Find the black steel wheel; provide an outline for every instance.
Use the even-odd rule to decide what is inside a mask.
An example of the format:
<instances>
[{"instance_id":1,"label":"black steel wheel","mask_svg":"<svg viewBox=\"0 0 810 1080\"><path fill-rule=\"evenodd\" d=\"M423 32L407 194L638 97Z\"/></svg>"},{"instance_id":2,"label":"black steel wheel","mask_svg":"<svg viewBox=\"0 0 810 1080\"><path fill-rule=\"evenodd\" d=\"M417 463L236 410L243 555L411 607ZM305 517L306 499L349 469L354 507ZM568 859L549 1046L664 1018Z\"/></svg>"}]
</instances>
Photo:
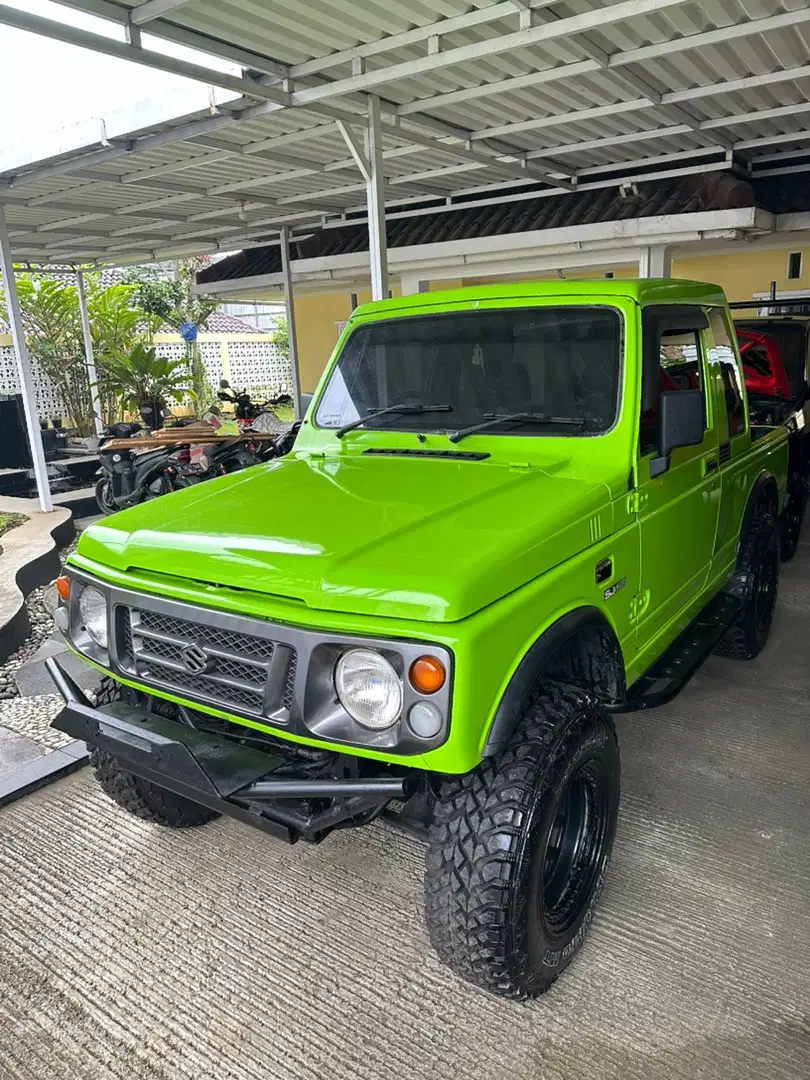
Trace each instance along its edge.
<instances>
[{"instance_id":1,"label":"black steel wheel","mask_svg":"<svg viewBox=\"0 0 810 1080\"><path fill-rule=\"evenodd\" d=\"M550 684L534 693L506 750L467 775L445 781L438 792L428 851L425 882L426 918L430 939L441 960L461 977L497 995L520 999L537 996L547 990L579 950L601 893L615 833L620 791L619 753L612 718L584 691Z\"/></svg>"},{"instance_id":2,"label":"black steel wheel","mask_svg":"<svg viewBox=\"0 0 810 1080\"><path fill-rule=\"evenodd\" d=\"M103 476L97 482L95 488L95 498L98 506L101 513L106 515L114 513L119 509L113 497L112 482L109 477Z\"/></svg>"},{"instance_id":3,"label":"black steel wheel","mask_svg":"<svg viewBox=\"0 0 810 1080\"><path fill-rule=\"evenodd\" d=\"M736 659L752 659L759 654L767 641L773 620L777 598L781 559L779 533L775 509L770 502L763 500L757 506L741 541L738 557L738 572L747 579L746 595L741 613L714 650L717 654Z\"/></svg>"},{"instance_id":4,"label":"black steel wheel","mask_svg":"<svg viewBox=\"0 0 810 1080\"><path fill-rule=\"evenodd\" d=\"M796 553L800 539L803 521L806 510L808 497L807 482L803 474L797 471L792 473L788 482L785 503L779 522L781 553L781 561L790 561Z\"/></svg>"}]
</instances>

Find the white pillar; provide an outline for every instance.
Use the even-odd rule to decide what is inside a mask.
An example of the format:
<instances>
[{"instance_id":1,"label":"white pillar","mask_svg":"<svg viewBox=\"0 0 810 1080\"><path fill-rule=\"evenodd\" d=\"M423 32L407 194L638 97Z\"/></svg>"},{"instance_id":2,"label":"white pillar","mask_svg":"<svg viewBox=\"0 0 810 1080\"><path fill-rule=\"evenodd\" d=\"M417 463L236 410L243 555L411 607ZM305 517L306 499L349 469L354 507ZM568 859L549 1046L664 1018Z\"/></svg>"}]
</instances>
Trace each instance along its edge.
<instances>
[{"instance_id":1,"label":"white pillar","mask_svg":"<svg viewBox=\"0 0 810 1080\"><path fill-rule=\"evenodd\" d=\"M423 280L416 275L402 275L400 281L401 295L403 296L429 292L430 286L429 281Z\"/></svg>"},{"instance_id":2,"label":"white pillar","mask_svg":"<svg viewBox=\"0 0 810 1080\"><path fill-rule=\"evenodd\" d=\"M90 387L90 394L96 435L100 437L103 432L102 412L98 384L87 304L84 276L83 271L77 271L76 278L80 315L88 378Z\"/></svg>"},{"instance_id":3,"label":"white pillar","mask_svg":"<svg viewBox=\"0 0 810 1080\"><path fill-rule=\"evenodd\" d=\"M371 275L371 286L372 300L387 299L389 291L384 196L383 152L381 126L380 99L375 95L368 95L368 119L365 144L366 156L370 175L366 185Z\"/></svg>"},{"instance_id":4,"label":"white pillar","mask_svg":"<svg viewBox=\"0 0 810 1080\"><path fill-rule=\"evenodd\" d=\"M17 365L36 481L41 509L47 512L53 508L35 399L31 367L24 334L4 208L0 202L0 264L13 343Z\"/></svg>"},{"instance_id":5,"label":"white pillar","mask_svg":"<svg viewBox=\"0 0 810 1080\"><path fill-rule=\"evenodd\" d=\"M290 258L289 238L290 230L288 225L282 225L280 231L280 242L285 303L289 345L289 358L291 367L292 387L292 395L294 403L294 415L297 420L301 419L301 402L300 379L294 304L294 294Z\"/></svg>"},{"instance_id":6,"label":"white pillar","mask_svg":"<svg viewBox=\"0 0 810 1080\"><path fill-rule=\"evenodd\" d=\"M665 246L649 246L641 249L639 256L639 278L671 278L672 264L671 249Z\"/></svg>"}]
</instances>

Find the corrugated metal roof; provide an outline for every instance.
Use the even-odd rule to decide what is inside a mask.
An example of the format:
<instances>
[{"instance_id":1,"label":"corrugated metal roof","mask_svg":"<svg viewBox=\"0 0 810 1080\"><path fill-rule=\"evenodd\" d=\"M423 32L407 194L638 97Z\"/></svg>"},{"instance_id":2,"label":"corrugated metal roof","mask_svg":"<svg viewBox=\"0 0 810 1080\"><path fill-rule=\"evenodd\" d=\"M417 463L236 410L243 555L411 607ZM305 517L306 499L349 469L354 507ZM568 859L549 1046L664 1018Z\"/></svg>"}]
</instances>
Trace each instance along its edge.
<instances>
[{"instance_id":1,"label":"corrugated metal roof","mask_svg":"<svg viewBox=\"0 0 810 1080\"><path fill-rule=\"evenodd\" d=\"M556 182L615 186L624 179L699 169L760 169L806 169L810 140L810 7L801 0L542 0L187 0L150 19L162 5L120 0L60 0L118 23L119 41L129 18L149 35L148 48L160 48L160 38L195 46L252 71L249 80L219 91L213 116L203 84L196 110L166 121L166 108L136 111L128 129L110 119L104 132L87 122L81 139L62 133L49 154L23 162L0 151L0 192L18 258L47 262L83 261L107 264L267 243L285 222L305 232L327 220L363 213L364 182L335 121L349 120L360 137L369 93L382 98L386 203L399 211L462 199L470 189L504 190L511 174L517 191L534 182L540 190ZM26 15L29 27L53 34L41 21Z\"/></svg>"}]
</instances>

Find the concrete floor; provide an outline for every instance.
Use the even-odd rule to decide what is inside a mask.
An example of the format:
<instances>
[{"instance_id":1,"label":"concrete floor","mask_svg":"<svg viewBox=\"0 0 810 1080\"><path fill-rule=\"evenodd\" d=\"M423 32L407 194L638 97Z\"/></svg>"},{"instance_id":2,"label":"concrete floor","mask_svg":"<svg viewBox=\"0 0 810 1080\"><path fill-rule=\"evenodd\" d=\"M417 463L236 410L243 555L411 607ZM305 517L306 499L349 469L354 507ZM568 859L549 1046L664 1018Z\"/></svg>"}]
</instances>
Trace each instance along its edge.
<instances>
[{"instance_id":1,"label":"concrete floor","mask_svg":"<svg viewBox=\"0 0 810 1080\"><path fill-rule=\"evenodd\" d=\"M0 811L0 1079L5 1080L344 1080L452 1078L574 1080L797 1080L810 1076L810 702L810 543L784 572L773 638L761 658L747 665L714 658L678 700L664 710L620 718L624 796L614 860L593 928L578 960L546 997L525 1006L502 1002L466 987L440 968L429 950L421 922L421 848L381 826L331 836L321 847L286 847L226 820L190 833L159 830L130 819L98 793L87 770Z\"/></svg>"}]
</instances>

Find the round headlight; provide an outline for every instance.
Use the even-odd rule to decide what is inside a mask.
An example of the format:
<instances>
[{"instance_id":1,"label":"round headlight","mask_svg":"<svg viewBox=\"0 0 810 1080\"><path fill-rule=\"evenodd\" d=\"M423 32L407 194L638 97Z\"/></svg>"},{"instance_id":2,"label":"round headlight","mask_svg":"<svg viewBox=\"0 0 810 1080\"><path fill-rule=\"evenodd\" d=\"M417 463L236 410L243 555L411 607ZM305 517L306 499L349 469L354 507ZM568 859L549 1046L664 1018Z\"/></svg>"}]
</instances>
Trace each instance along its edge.
<instances>
[{"instance_id":1,"label":"round headlight","mask_svg":"<svg viewBox=\"0 0 810 1080\"><path fill-rule=\"evenodd\" d=\"M79 599L79 611L83 625L92 640L101 647L106 649L108 644L107 611L107 604L104 595L98 590L92 587L87 587L82 592Z\"/></svg>"},{"instance_id":2,"label":"round headlight","mask_svg":"<svg viewBox=\"0 0 810 1080\"><path fill-rule=\"evenodd\" d=\"M372 730L382 730L391 726L399 717L402 707L402 685L399 677L390 663L381 655L370 650L354 649L343 654L338 662L335 673L336 689L341 703L348 713L361 725Z\"/></svg>"}]
</instances>

